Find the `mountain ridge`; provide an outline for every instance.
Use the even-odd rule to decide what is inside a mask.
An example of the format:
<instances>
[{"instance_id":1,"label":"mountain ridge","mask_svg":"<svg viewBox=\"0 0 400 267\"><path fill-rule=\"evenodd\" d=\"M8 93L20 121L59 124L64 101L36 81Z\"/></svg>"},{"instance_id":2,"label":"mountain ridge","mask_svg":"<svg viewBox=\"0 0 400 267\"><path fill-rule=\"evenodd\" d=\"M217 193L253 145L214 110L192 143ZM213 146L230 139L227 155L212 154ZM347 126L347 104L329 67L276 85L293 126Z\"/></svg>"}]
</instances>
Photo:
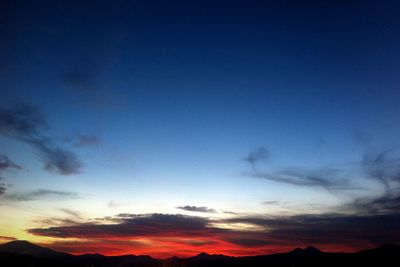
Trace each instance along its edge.
<instances>
[{"instance_id":1,"label":"mountain ridge","mask_svg":"<svg viewBox=\"0 0 400 267\"><path fill-rule=\"evenodd\" d=\"M35 266L52 266L56 265L65 267L70 266L105 266L115 266L134 267L138 266L151 267L176 267L191 266L198 267L221 266L238 267L261 266L326 266L336 266L339 264L344 264L353 263L357 265L370 266L386 266L387 263L400 260L400 246L393 244L388 244L375 248L352 253L344 253L324 252L315 247L297 248L285 253L251 256L229 256L221 254L210 254L203 252L191 257L185 258L174 257L167 259L156 259L146 255L131 255L109 256L98 254L88 254L74 255L57 251L44 247L33 244L28 241L18 240L0 244L0 265L5 266L14 266L24 264Z\"/></svg>"},{"instance_id":2,"label":"mountain ridge","mask_svg":"<svg viewBox=\"0 0 400 267\"><path fill-rule=\"evenodd\" d=\"M32 256L49 258L58 257L66 257L73 256L72 254L61 252L45 247L37 245L25 240L16 240L1 244L0 245L0 252L14 253L19 254L29 255Z\"/></svg>"}]
</instances>

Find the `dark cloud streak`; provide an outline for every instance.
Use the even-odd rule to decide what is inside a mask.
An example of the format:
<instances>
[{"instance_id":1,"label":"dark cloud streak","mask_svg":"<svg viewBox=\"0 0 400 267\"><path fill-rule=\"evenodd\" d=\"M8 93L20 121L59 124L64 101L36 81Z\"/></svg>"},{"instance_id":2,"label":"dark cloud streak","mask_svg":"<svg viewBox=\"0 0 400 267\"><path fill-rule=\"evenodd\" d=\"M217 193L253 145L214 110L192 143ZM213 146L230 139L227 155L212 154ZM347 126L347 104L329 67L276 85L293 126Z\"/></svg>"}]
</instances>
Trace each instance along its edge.
<instances>
[{"instance_id":1,"label":"dark cloud streak","mask_svg":"<svg viewBox=\"0 0 400 267\"><path fill-rule=\"evenodd\" d=\"M77 219L81 219L82 217L81 213L75 210L70 209L66 208L60 208L59 210Z\"/></svg>"},{"instance_id":2,"label":"dark cloud streak","mask_svg":"<svg viewBox=\"0 0 400 267\"><path fill-rule=\"evenodd\" d=\"M370 178L375 180L382 184L387 194L391 194L392 189L391 182L400 182L400 159L395 157L391 154L392 150L387 150L376 153L371 152L364 155L362 162L362 168Z\"/></svg>"},{"instance_id":3,"label":"dark cloud streak","mask_svg":"<svg viewBox=\"0 0 400 267\"><path fill-rule=\"evenodd\" d=\"M11 161L7 156L0 154L0 172L4 170L11 169L15 169L20 170L23 168L17 164Z\"/></svg>"},{"instance_id":4,"label":"dark cloud streak","mask_svg":"<svg viewBox=\"0 0 400 267\"><path fill-rule=\"evenodd\" d=\"M76 142L74 142L74 146L78 147L89 146L97 145L101 143L101 142L100 138L96 135L82 134L77 134L76 137Z\"/></svg>"},{"instance_id":5,"label":"dark cloud streak","mask_svg":"<svg viewBox=\"0 0 400 267\"><path fill-rule=\"evenodd\" d=\"M253 169L255 166L255 164L261 161L268 160L270 155L270 153L269 151L266 147L262 146L261 146L256 149L250 152L249 153L244 159L244 161L245 161L252 165Z\"/></svg>"},{"instance_id":6,"label":"dark cloud streak","mask_svg":"<svg viewBox=\"0 0 400 267\"><path fill-rule=\"evenodd\" d=\"M248 175L252 177L260 178L276 182L300 186L304 186L321 187L331 192L340 190L357 189L350 186L348 177L345 178L346 172L342 170L331 168L322 168L313 170L301 168L285 168L275 172L258 170L257 165L260 161L264 161L269 159L269 150L263 146L260 147L250 152L244 159L252 168L251 172Z\"/></svg>"},{"instance_id":7,"label":"dark cloud streak","mask_svg":"<svg viewBox=\"0 0 400 267\"><path fill-rule=\"evenodd\" d=\"M0 195L4 194L6 191L8 187L2 176L4 171L6 171L12 169L20 170L22 169L21 166L20 166L9 159L6 155L0 154Z\"/></svg>"},{"instance_id":8,"label":"dark cloud streak","mask_svg":"<svg viewBox=\"0 0 400 267\"><path fill-rule=\"evenodd\" d=\"M106 218L114 222L111 224L82 224L75 226L41 228L29 229L28 232L36 235L59 237L65 238L70 237L74 237L78 238L82 237L91 238L104 238L112 236L121 237L162 236L174 236L178 233L183 236L192 236L196 234L203 233L205 229L209 232L212 230L207 228L208 221L204 218L182 215L160 214L120 214L111 218Z\"/></svg>"},{"instance_id":9,"label":"dark cloud streak","mask_svg":"<svg viewBox=\"0 0 400 267\"><path fill-rule=\"evenodd\" d=\"M298 168L289 168L275 172L264 172L256 171L249 174L253 177L260 178L276 182L284 183L298 186L315 187L320 187L325 189L331 192L341 190L346 190L361 189L350 185L349 180L347 176L345 171L337 169L329 168L323 168L315 170L311 170Z\"/></svg>"},{"instance_id":10,"label":"dark cloud streak","mask_svg":"<svg viewBox=\"0 0 400 267\"><path fill-rule=\"evenodd\" d=\"M72 152L59 147L52 144L50 140L42 139L35 140L30 140L29 143L35 148L38 153L39 157L44 164L44 168L45 170L63 175L67 175L76 174L80 173L83 166L82 162L80 160L75 153Z\"/></svg>"},{"instance_id":11,"label":"dark cloud streak","mask_svg":"<svg viewBox=\"0 0 400 267\"><path fill-rule=\"evenodd\" d=\"M355 210L361 213L370 214L400 214L400 157L396 157L392 148L391 150L387 150L376 152L369 151L365 153L361 162L361 166L367 177L380 183L384 190L380 196L374 197L366 197L357 199L345 207L351 210Z\"/></svg>"},{"instance_id":12,"label":"dark cloud streak","mask_svg":"<svg viewBox=\"0 0 400 267\"><path fill-rule=\"evenodd\" d=\"M7 190L7 184L4 182L2 181L4 180L1 176L0 179L0 195L6 194L5 193Z\"/></svg>"},{"instance_id":13,"label":"dark cloud streak","mask_svg":"<svg viewBox=\"0 0 400 267\"><path fill-rule=\"evenodd\" d=\"M195 212L212 213L216 213L216 210L214 209L203 206L194 206L187 205L183 206L180 206L175 208L187 211Z\"/></svg>"},{"instance_id":14,"label":"dark cloud streak","mask_svg":"<svg viewBox=\"0 0 400 267\"><path fill-rule=\"evenodd\" d=\"M6 199L12 201L24 201L45 200L64 200L77 199L81 198L79 194L74 192L44 189L40 189L32 191L23 193L17 193L4 195Z\"/></svg>"},{"instance_id":15,"label":"dark cloud streak","mask_svg":"<svg viewBox=\"0 0 400 267\"><path fill-rule=\"evenodd\" d=\"M13 139L24 142L32 147L43 163L46 170L63 175L67 175L80 173L83 166L83 164L76 154L71 151L66 150L54 144L53 141L43 134L48 127L45 118L38 108L27 104L19 104L9 108L0 107L0 134Z\"/></svg>"}]
</instances>

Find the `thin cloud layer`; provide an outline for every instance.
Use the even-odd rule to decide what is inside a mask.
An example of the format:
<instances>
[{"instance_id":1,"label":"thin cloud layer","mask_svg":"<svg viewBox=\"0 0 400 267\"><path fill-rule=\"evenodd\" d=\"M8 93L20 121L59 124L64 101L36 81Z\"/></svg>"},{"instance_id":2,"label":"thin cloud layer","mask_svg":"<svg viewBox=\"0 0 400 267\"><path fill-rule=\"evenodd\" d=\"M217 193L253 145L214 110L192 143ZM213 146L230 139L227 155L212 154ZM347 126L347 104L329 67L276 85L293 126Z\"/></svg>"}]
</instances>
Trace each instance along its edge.
<instances>
[{"instance_id":1,"label":"thin cloud layer","mask_svg":"<svg viewBox=\"0 0 400 267\"><path fill-rule=\"evenodd\" d=\"M97 145L101 143L101 139L96 135L82 134L77 134L76 138L76 142L74 142L74 146L80 147L87 146L92 146Z\"/></svg>"},{"instance_id":2,"label":"thin cloud layer","mask_svg":"<svg viewBox=\"0 0 400 267\"><path fill-rule=\"evenodd\" d=\"M0 134L6 137L14 139L25 143L29 145L33 148L39 159L43 162L45 170L62 175L68 175L80 173L82 169L83 164L76 154L73 152L62 148L57 145L49 138L45 134L45 130L48 128L46 119L37 107L27 104L20 104L9 108L0 107Z\"/></svg>"},{"instance_id":3,"label":"thin cloud layer","mask_svg":"<svg viewBox=\"0 0 400 267\"><path fill-rule=\"evenodd\" d=\"M0 154L0 173L5 170L12 169L16 169L18 170L23 169L19 165L11 161L7 156Z\"/></svg>"},{"instance_id":4,"label":"thin cloud layer","mask_svg":"<svg viewBox=\"0 0 400 267\"><path fill-rule=\"evenodd\" d=\"M249 174L253 177L265 179L276 182L294 185L298 186L315 187L319 187L331 191L344 190L348 190L357 189L357 187L351 186L349 180L347 176L347 171L338 169L328 168L323 168L315 170L311 170L298 168L289 168L275 172L268 172L256 171Z\"/></svg>"},{"instance_id":5,"label":"thin cloud layer","mask_svg":"<svg viewBox=\"0 0 400 267\"><path fill-rule=\"evenodd\" d=\"M212 213L216 213L216 210L214 209L203 206L194 206L187 205L183 206L180 206L175 208L187 211L195 212Z\"/></svg>"},{"instance_id":6,"label":"thin cloud layer","mask_svg":"<svg viewBox=\"0 0 400 267\"><path fill-rule=\"evenodd\" d=\"M122 95L118 95L114 91L111 95L104 86L101 80L101 75L99 73L103 67L103 63L98 62L99 58L97 54L81 59L85 62L78 62L79 66L71 68L71 70L65 73L61 80L62 84L72 92L75 100L79 103L92 107L103 108L118 107L124 104L126 100Z\"/></svg>"},{"instance_id":7,"label":"thin cloud layer","mask_svg":"<svg viewBox=\"0 0 400 267\"><path fill-rule=\"evenodd\" d=\"M116 208L124 206L127 206L131 204L129 203L123 203L115 201L110 201L109 203L108 201L107 207L110 208Z\"/></svg>"},{"instance_id":8,"label":"thin cloud layer","mask_svg":"<svg viewBox=\"0 0 400 267\"><path fill-rule=\"evenodd\" d=\"M0 179L0 195L4 194L6 192L7 188L7 184L5 183L3 178L1 176Z\"/></svg>"},{"instance_id":9,"label":"thin cloud layer","mask_svg":"<svg viewBox=\"0 0 400 267\"><path fill-rule=\"evenodd\" d=\"M41 159L44 165L44 169L50 172L56 173L62 175L67 175L76 174L80 173L83 166L81 161L74 152L66 150L57 146L55 146L48 140L31 140L29 143L35 148L38 153L39 158Z\"/></svg>"},{"instance_id":10,"label":"thin cloud layer","mask_svg":"<svg viewBox=\"0 0 400 267\"><path fill-rule=\"evenodd\" d=\"M361 198L355 200L351 203L343 207L348 210L354 210L362 214L385 214L400 213L400 194L397 192L395 195L385 194L381 196L374 198L369 197Z\"/></svg>"},{"instance_id":11,"label":"thin cloud layer","mask_svg":"<svg viewBox=\"0 0 400 267\"><path fill-rule=\"evenodd\" d=\"M354 209L369 214L385 214L400 213L400 157L396 156L394 150L384 150L386 151L374 152L370 152L364 154L361 164L362 169L367 177L381 184L383 191L381 195L377 197L366 197L357 199L347 207L350 209Z\"/></svg>"},{"instance_id":12,"label":"thin cloud layer","mask_svg":"<svg viewBox=\"0 0 400 267\"><path fill-rule=\"evenodd\" d=\"M77 91L88 92L94 91L95 89L93 85L93 80L94 76L87 70L80 71L76 70L69 72L65 74L63 81L65 85L69 86Z\"/></svg>"},{"instance_id":13,"label":"thin cloud layer","mask_svg":"<svg viewBox=\"0 0 400 267\"><path fill-rule=\"evenodd\" d=\"M59 200L63 200L78 199L82 197L77 193L76 192L64 191L54 190L44 189L39 189L33 191L22 193L16 193L4 195L6 199L12 201L25 201L46 200L53 200L51 201Z\"/></svg>"},{"instance_id":14,"label":"thin cloud layer","mask_svg":"<svg viewBox=\"0 0 400 267\"><path fill-rule=\"evenodd\" d=\"M21 166L20 166L9 159L6 155L0 154L0 195L4 194L6 191L8 187L6 183L4 178L2 176L4 171L7 171L11 169L21 170L22 169Z\"/></svg>"},{"instance_id":15,"label":"thin cloud layer","mask_svg":"<svg viewBox=\"0 0 400 267\"><path fill-rule=\"evenodd\" d=\"M366 153L363 157L363 159L361 164L363 169L368 176L368 177L377 181L383 186L387 194L391 194L393 189L392 184L393 182L398 183L400 182L400 158L396 158L392 150L387 150L379 152L372 153L374 152Z\"/></svg>"},{"instance_id":16,"label":"thin cloud layer","mask_svg":"<svg viewBox=\"0 0 400 267\"><path fill-rule=\"evenodd\" d=\"M64 139L65 142L75 147L81 147L96 146L102 143L102 142L101 138L97 135L93 134L82 134L79 133L72 135L65 138Z\"/></svg>"},{"instance_id":17,"label":"thin cloud layer","mask_svg":"<svg viewBox=\"0 0 400 267\"><path fill-rule=\"evenodd\" d=\"M46 236L59 237L68 238L66 237L87 238L99 238L116 237L120 238L127 237L138 237L155 236L172 237L178 234L184 236L192 236L201 232L207 228L207 219L198 217L181 215L161 214L120 214L111 218L106 218L111 222L107 224L84 224L75 226L57 227L29 229L28 232L32 234Z\"/></svg>"},{"instance_id":18,"label":"thin cloud layer","mask_svg":"<svg viewBox=\"0 0 400 267\"><path fill-rule=\"evenodd\" d=\"M256 149L250 152L249 153L244 159L244 160L250 164L254 167L255 167L255 164L261 161L264 161L269 159L270 154L269 150L265 147L263 146L261 146Z\"/></svg>"},{"instance_id":19,"label":"thin cloud layer","mask_svg":"<svg viewBox=\"0 0 400 267\"><path fill-rule=\"evenodd\" d=\"M268 170L260 170L255 168L258 160L257 153L253 152L245 160L252 166L252 171L246 175L253 177L260 178L276 182L307 187L319 187L331 192L346 190L359 190L364 187L352 184L352 175L354 175L352 171L344 168L337 168L325 167L312 169L293 167L285 167L274 171ZM369 152L364 154L359 164L354 166L354 170L358 167L362 170L364 178L368 178L377 181L383 186L385 193L393 196L399 190L393 188L394 184L400 184L400 157L396 157L393 150L387 150L374 153Z\"/></svg>"},{"instance_id":20,"label":"thin cloud layer","mask_svg":"<svg viewBox=\"0 0 400 267\"><path fill-rule=\"evenodd\" d=\"M78 211L66 208L60 208L59 210L77 219L81 219L82 217L81 213Z\"/></svg>"},{"instance_id":21,"label":"thin cloud layer","mask_svg":"<svg viewBox=\"0 0 400 267\"><path fill-rule=\"evenodd\" d=\"M36 137L40 136L40 133L47 128L47 124L43 115L38 108L28 104L18 104L9 108L0 107L0 134L13 138L21 140L29 140Z\"/></svg>"},{"instance_id":22,"label":"thin cloud layer","mask_svg":"<svg viewBox=\"0 0 400 267\"><path fill-rule=\"evenodd\" d=\"M265 201L261 203L264 205L278 205L282 203L278 201L277 201Z\"/></svg>"},{"instance_id":23,"label":"thin cloud layer","mask_svg":"<svg viewBox=\"0 0 400 267\"><path fill-rule=\"evenodd\" d=\"M268 171L258 170L257 165L259 162L269 159L269 150L262 146L261 146L247 155L244 160L253 168L248 175L252 177L260 178L276 182L300 186L320 187L330 191L354 189L350 185L346 170L330 168L310 169L289 167L281 169L277 171Z\"/></svg>"}]
</instances>

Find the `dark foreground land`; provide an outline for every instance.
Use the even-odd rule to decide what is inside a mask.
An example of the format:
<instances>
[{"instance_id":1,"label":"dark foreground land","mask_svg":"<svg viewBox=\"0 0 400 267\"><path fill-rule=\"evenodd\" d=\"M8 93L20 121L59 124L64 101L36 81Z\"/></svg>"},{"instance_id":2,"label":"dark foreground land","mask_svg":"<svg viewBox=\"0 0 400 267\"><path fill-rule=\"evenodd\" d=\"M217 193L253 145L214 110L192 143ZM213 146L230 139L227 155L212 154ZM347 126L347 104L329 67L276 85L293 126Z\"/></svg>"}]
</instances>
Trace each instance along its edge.
<instances>
[{"instance_id":1,"label":"dark foreground land","mask_svg":"<svg viewBox=\"0 0 400 267\"><path fill-rule=\"evenodd\" d=\"M137 256L133 255L117 256L105 256L97 254L89 254L76 256L69 254L59 252L32 244L26 241L13 241L8 243L0 245L0 266L5 267L23 266L36 267L70 267L74 266L81 267L120 267L124 266L141 267L229 267L250 267L254 266L273 267L318 266L375 266L379 267L394 266L400 266L400 246L390 244L374 249L361 251L356 253L335 253L323 252L315 248L311 247L304 249L296 249L287 253L246 257L232 257L221 255L211 255L203 253L193 257L184 259L174 258L163 260L155 259L149 256Z\"/></svg>"}]
</instances>

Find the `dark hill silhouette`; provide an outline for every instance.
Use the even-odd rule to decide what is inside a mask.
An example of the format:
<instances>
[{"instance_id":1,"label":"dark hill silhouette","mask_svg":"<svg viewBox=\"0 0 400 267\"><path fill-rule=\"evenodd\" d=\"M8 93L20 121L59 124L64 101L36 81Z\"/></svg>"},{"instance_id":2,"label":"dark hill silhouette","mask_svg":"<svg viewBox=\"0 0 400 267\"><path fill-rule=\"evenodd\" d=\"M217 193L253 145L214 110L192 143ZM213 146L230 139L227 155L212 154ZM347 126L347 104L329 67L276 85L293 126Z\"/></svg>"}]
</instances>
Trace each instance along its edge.
<instances>
[{"instance_id":1,"label":"dark hill silhouette","mask_svg":"<svg viewBox=\"0 0 400 267\"><path fill-rule=\"evenodd\" d=\"M310 246L304 249L300 248L297 248L288 253L298 255L307 255L309 256L314 255L319 255L323 253L322 251L314 247Z\"/></svg>"},{"instance_id":2,"label":"dark hill silhouette","mask_svg":"<svg viewBox=\"0 0 400 267\"><path fill-rule=\"evenodd\" d=\"M213 255L206 253L202 252L197 255L187 259L194 261L205 261L220 260L224 260L231 259L232 257L220 254L211 254Z\"/></svg>"},{"instance_id":3,"label":"dark hill silhouette","mask_svg":"<svg viewBox=\"0 0 400 267\"><path fill-rule=\"evenodd\" d=\"M373 249L366 250L354 253L335 253L325 252L313 247L301 248L297 248L287 253L283 253L268 255L237 257L233 257L219 254L213 255L202 253L192 257L183 259L175 257L164 260L160 260L144 255L138 255L106 256L98 254L87 254L76 256L66 253L59 252L43 247L32 244L26 241L14 241L0 245L0 266L8 267L15 266L50 267L50 266L67 267L73 266L80 267L87 267L91 266L102 267L192 267L266 267L280 267L333 266L375 266L380 267L393 266L397 266L400 259L400 246L389 244Z\"/></svg>"},{"instance_id":4,"label":"dark hill silhouette","mask_svg":"<svg viewBox=\"0 0 400 267\"><path fill-rule=\"evenodd\" d=\"M13 241L3 244L0 245L0 252L5 252L9 253L22 254L36 257L41 258L52 258L71 257L72 255L65 253L60 252L44 247L33 244L27 241L21 240L16 240L18 241Z\"/></svg>"}]
</instances>

